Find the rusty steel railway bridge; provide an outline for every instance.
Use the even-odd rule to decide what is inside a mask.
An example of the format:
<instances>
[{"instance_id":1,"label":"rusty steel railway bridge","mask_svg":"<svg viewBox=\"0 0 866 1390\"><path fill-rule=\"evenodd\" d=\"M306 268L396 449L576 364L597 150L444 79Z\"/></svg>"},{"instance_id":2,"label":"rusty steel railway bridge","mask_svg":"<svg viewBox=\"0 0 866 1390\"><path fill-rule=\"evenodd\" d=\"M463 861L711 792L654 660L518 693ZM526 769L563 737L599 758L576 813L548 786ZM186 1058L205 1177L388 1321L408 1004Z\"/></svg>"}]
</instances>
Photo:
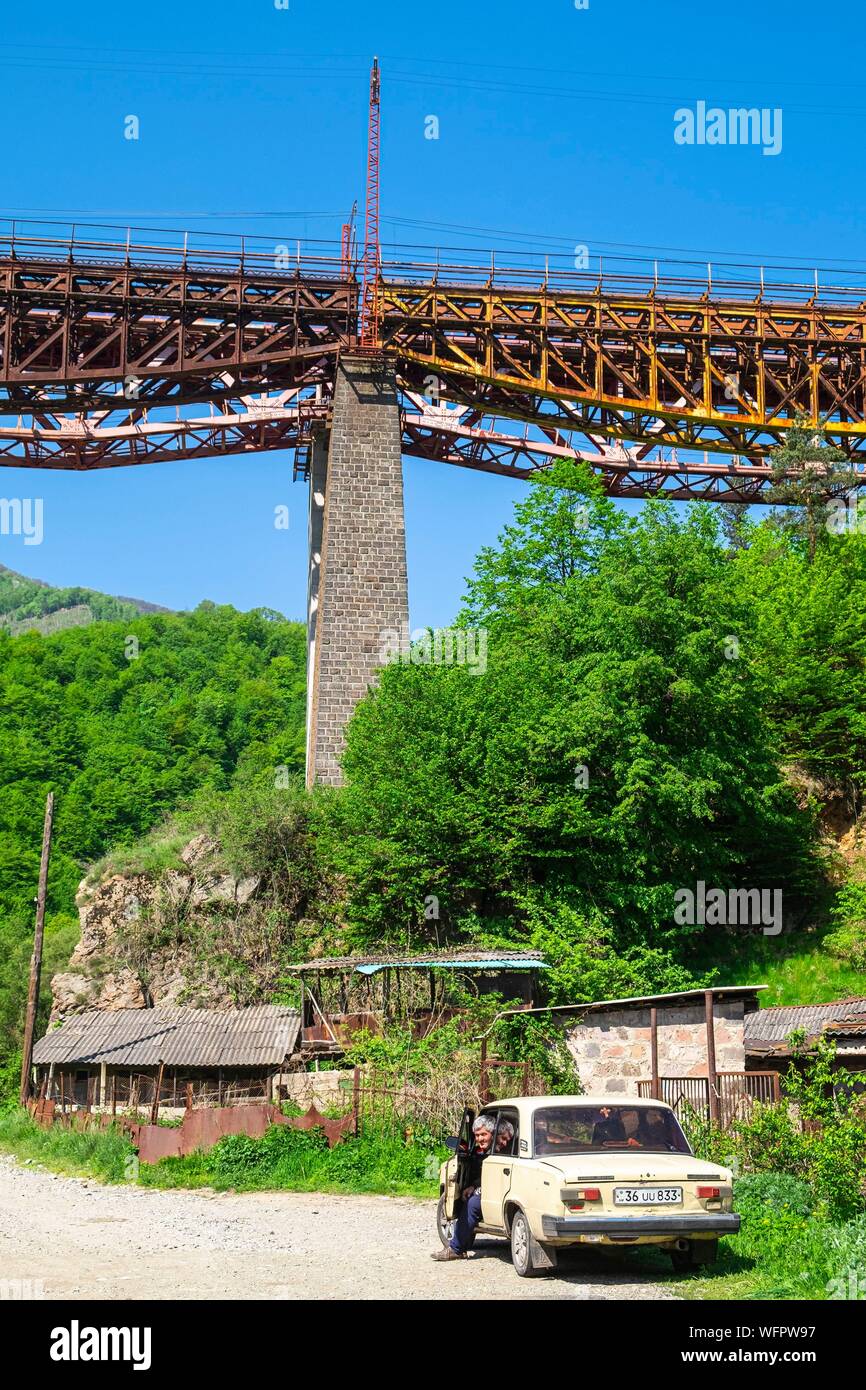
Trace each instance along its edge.
<instances>
[{"instance_id":1,"label":"rusty steel railway bridge","mask_svg":"<svg viewBox=\"0 0 866 1390\"><path fill-rule=\"evenodd\" d=\"M856 468L866 457L866 288L809 292L810 286L560 272L436 263L381 261L371 286L379 352L397 374L403 453L485 471L524 477L559 456L586 458L614 496L758 502L772 481L771 453L798 414L850 455ZM331 424L337 363L359 349L359 269L337 253L298 257L297 264L276 269L274 250L208 251L131 242L55 241L18 234L0 240L0 465L84 470L275 449L295 450L297 472L307 476L312 433Z\"/></svg>"},{"instance_id":2,"label":"rusty steel railway bridge","mask_svg":"<svg viewBox=\"0 0 866 1390\"><path fill-rule=\"evenodd\" d=\"M11 468L90 470L284 449L309 487L307 782L340 783L344 727L397 637L404 650L409 630L402 466L403 454L524 479L559 457L584 458L614 497L759 502L773 482L772 453L797 417L846 451L866 485L866 289L756 280L609 274L461 263L454 259L387 260L379 252L378 221L369 215L363 263L345 232L340 250L256 249L244 238L237 248L108 239L39 237L19 228L0 240L0 465Z\"/></svg>"}]
</instances>

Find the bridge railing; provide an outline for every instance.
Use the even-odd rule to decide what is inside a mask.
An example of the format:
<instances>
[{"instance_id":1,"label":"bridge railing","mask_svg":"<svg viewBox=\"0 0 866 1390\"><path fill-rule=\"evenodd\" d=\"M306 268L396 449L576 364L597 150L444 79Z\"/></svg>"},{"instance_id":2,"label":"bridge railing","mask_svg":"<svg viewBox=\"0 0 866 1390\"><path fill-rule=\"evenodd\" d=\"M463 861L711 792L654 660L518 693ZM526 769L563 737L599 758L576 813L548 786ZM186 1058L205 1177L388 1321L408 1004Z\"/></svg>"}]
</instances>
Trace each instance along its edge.
<instances>
[{"instance_id":1,"label":"bridge railing","mask_svg":"<svg viewBox=\"0 0 866 1390\"><path fill-rule=\"evenodd\" d=\"M711 301L811 303L847 306L866 304L866 271L863 267L786 265L725 260L706 262L680 256L664 258L576 247L572 253L508 249L486 253L478 248L407 245L395 242L383 245L379 279L385 283L428 285L436 281L481 290L541 292L683 300L690 303L706 298ZM0 219L0 259L71 261L86 264L194 268L215 272L358 279L358 263L343 259L340 244L334 240L167 229L109 224Z\"/></svg>"},{"instance_id":2,"label":"bridge railing","mask_svg":"<svg viewBox=\"0 0 866 1390\"><path fill-rule=\"evenodd\" d=\"M785 302L802 305L812 302L852 306L866 303L865 272L837 273L831 281L819 271L798 267L769 267L723 264L668 266L664 262L597 257L587 267L573 268L562 256L495 254L473 261L456 256L454 252L441 251L414 258L384 257L381 263L381 281L425 285L435 282L487 291L524 289L530 293L597 295L607 298L626 296L694 301Z\"/></svg>"},{"instance_id":3,"label":"bridge railing","mask_svg":"<svg viewBox=\"0 0 866 1390\"><path fill-rule=\"evenodd\" d=\"M130 227L70 226L65 236L58 225L5 220L0 222L0 260L67 262L104 267L135 265L139 267L190 269L216 273L343 279L354 276L354 267L345 265L336 243L209 233L159 233L158 229Z\"/></svg>"}]
</instances>

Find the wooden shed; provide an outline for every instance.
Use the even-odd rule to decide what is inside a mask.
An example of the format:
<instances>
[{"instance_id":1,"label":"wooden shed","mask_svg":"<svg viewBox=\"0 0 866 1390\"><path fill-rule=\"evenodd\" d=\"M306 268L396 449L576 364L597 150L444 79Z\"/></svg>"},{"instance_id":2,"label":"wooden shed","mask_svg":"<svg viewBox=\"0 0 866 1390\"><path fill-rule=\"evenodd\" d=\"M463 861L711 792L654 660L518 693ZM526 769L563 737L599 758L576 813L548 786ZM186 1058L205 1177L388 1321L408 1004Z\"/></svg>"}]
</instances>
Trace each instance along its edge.
<instances>
[{"instance_id":1,"label":"wooden shed","mask_svg":"<svg viewBox=\"0 0 866 1390\"><path fill-rule=\"evenodd\" d=\"M33 1056L35 1094L76 1106L136 1108L141 1105L183 1106L188 1103L229 1104L248 1099L270 1099L278 1074L288 1067L298 1039L301 1018L296 1010L280 1005L261 1005L243 1009L222 1011L165 1006L149 1009L93 1010L72 1017L37 1041Z\"/></svg>"}]
</instances>

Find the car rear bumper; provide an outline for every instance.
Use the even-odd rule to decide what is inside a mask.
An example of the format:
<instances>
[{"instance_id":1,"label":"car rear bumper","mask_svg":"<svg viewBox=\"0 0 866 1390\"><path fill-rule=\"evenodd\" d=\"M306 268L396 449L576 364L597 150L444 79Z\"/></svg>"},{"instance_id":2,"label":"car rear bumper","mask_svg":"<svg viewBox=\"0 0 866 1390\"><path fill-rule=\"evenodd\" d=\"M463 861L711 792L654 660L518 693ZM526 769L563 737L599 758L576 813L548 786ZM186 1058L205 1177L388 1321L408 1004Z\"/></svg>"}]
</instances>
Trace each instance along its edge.
<instances>
[{"instance_id":1,"label":"car rear bumper","mask_svg":"<svg viewBox=\"0 0 866 1390\"><path fill-rule=\"evenodd\" d=\"M716 1212L700 1213L661 1213L641 1216L579 1215L564 1217L542 1216L543 1238L548 1239L565 1239L586 1234L637 1238L648 1236L711 1236L737 1233L740 1228L740 1216L734 1213Z\"/></svg>"}]
</instances>

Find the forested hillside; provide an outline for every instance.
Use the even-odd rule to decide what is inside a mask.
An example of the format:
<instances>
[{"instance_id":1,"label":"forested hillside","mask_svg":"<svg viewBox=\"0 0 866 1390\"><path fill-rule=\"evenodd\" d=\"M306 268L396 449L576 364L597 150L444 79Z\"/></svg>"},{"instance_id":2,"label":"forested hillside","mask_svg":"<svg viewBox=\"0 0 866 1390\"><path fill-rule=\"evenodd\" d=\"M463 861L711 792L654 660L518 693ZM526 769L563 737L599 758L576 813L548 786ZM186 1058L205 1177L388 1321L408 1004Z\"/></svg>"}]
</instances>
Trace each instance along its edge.
<instances>
[{"instance_id":1,"label":"forested hillside","mask_svg":"<svg viewBox=\"0 0 866 1390\"><path fill-rule=\"evenodd\" d=\"M145 612L163 612L167 610L140 600L116 597L78 586L61 588L49 585L40 580L26 577L0 565L0 628L13 635L32 630L47 634L70 627L86 625L94 621L111 621L131 618Z\"/></svg>"},{"instance_id":2,"label":"forested hillside","mask_svg":"<svg viewBox=\"0 0 866 1390\"><path fill-rule=\"evenodd\" d=\"M53 636L0 634L0 1018L4 1051L16 1040L32 938L32 922L45 794L52 787L58 796L49 885L46 980L66 959L79 934L73 895L86 867L113 846L131 843L202 788L224 790L266 768L272 782L276 766L302 773L305 641L302 627L265 610L246 614L206 604L190 614L139 616L72 629Z\"/></svg>"}]
</instances>

